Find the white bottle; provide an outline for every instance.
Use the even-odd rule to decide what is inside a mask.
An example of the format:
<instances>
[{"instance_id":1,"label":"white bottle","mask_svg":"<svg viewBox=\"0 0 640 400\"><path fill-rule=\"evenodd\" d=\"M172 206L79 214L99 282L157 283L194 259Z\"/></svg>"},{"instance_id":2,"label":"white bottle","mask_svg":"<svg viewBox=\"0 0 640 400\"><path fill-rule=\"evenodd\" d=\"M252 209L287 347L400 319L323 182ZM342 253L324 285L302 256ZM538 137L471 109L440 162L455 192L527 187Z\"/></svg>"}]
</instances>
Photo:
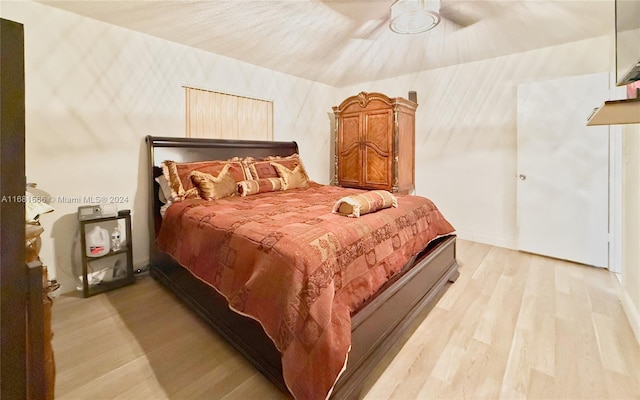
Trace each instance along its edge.
<instances>
[{"instance_id":1,"label":"white bottle","mask_svg":"<svg viewBox=\"0 0 640 400\"><path fill-rule=\"evenodd\" d=\"M113 230L111 234L111 250L116 251L120 250L121 246L121 238L119 228L117 225Z\"/></svg>"},{"instance_id":2,"label":"white bottle","mask_svg":"<svg viewBox=\"0 0 640 400\"><path fill-rule=\"evenodd\" d=\"M99 257L109 253L110 248L109 243L109 232L97 225L92 229L86 233L86 253L88 257Z\"/></svg>"}]
</instances>

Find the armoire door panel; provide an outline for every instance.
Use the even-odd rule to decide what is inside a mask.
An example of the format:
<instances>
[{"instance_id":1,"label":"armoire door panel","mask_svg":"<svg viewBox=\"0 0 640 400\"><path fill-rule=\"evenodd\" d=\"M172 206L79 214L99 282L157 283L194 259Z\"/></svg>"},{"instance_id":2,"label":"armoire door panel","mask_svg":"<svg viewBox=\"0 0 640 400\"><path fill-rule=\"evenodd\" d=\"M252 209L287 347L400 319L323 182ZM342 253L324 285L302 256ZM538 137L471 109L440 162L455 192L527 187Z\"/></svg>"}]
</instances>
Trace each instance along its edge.
<instances>
[{"instance_id":1,"label":"armoire door panel","mask_svg":"<svg viewBox=\"0 0 640 400\"><path fill-rule=\"evenodd\" d=\"M356 145L357 146L352 146L340 152L338 163L338 178L341 183L348 182L351 184L357 184L361 181L362 160L360 148L362 146Z\"/></svg>"},{"instance_id":2,"label":"armoire door panel","mask_svg":"<svg viewBox=\"0 0 640 400\"><path fill-rule=\"evenodd\" d=\"M360 119L361 121L360 115L352 115L345 115L341 121L340 137L341 147L344 148L349 148L359 143L360 139Z\"/></svg>"},{"instance_id":3,"label":"armoire door panel","mask_svg":"<svg viewBox=\"0 0 640 400\"><path fill-rule=\"evenodd\" d=\"M377 143L370 141L362 141L361 144L362 145L366 147L367 151L373 151L377 153L381 157L387 157L390 155L389 152L382 149L377 145Z\"/></svg>"},{"instance_id":4,"label":"armoire door panel","mask_svg":"<svg viewBox=\"0 0 640 400\"><path fill-rule=\"evenodd\" d=\"M344 143L341 147L340 155L354 152L358 152L361 146L362 146L362 142L352 142L352 141L348 143Z\"/></svg>"},{"instance_id":5,"label":"armoire door panel","mask_svg":"<svg viewBox=\"0 0 640 400\"><path fill-rule=\"evenodd\" d=\"M391 170L389 161L389 157L383 156L368 146L365 152L365 172L364 181L365 185L378 185L386 187L391 185L389 185L391 174Z\"/></svg>"},{"instance_id":6,"label":"armoire door panel","mask_svg":"<svg viewBox=\"0 0 640 400\"><path fill-rule=\"evenodd\" d=\"M391 135L388 133L393 131L393 116L391 111L383 111L385 112L369 113L366 115L365 140L374 144L380 150L389 154L392 148Z\"/></svg>"}]
</instances>

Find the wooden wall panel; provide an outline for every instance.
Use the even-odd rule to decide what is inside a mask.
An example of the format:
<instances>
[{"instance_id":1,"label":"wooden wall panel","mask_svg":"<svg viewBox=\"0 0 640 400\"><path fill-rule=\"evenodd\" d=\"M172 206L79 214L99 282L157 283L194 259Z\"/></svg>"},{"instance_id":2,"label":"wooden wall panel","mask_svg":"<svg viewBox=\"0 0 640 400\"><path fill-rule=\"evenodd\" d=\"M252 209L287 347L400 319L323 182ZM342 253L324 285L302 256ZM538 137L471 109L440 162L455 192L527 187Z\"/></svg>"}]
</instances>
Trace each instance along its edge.
<instances>
[{"instance_id":1,"label":"wooden wall panel","mask_svg":"<svg viewBox=\"0 0 640 400\"><path fill-rule=\"evenodd\" d=\"M25 262L25 208L22 199L25 194L26 185L25 170L25 91L24 68L24 40L23 25L9 20L0 19L0 194L2 198L0 202L0 348L0 399L23 399L27 397L26 314L28 286Z\"/></svg>"}]
</instances>

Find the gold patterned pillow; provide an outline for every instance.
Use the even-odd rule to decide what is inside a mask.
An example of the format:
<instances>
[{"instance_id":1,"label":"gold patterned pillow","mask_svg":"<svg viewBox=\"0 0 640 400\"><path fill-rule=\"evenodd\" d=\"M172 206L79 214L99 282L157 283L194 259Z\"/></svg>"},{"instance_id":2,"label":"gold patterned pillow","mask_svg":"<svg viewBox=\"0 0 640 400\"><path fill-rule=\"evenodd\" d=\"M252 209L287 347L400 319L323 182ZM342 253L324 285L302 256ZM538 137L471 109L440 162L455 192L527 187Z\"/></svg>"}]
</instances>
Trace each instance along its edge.
<instances>
[{"instance_id":1,"label":"gold patterned pillow","mask_svg":"<svg viewBox=\"0 0 640 400\"><path fill-rule=\"evenodd\" d=\"M271 164L276 170L278 174L283 181L283 190L287 190L297 188L305 188L309 186L309 180L304 168L301 164L297 166L292 170L280 164L275 162L271 162Z\"/></svg>"},{"instance_id":2,"label":"gold patterned pillow","mask_svg":"<svg viewBox=\"0 0 640 400\"><path fill-rule=\"evenodd\" d=\"M298 154L294 154L286 157L274 156L267 157L262 160L245 160L252 176L254 180L266 178L278 178L279 176L278 172L271 164L271 162L276 162L292 170L300 165L306 176L306 171L304 171L304 166Z\"/></svg>"},{"instance_id":3,"label":"gold patterned pillow","mask_svg":"<svg viewBox=\"0 0 640 400\"><path fill-rule=\"evenodd\" d=\"M189 199L193 199L200 198L199 192L197 188L193 187L188 190L184 192L183 193L182 195L175 199L175 201L179 201Z\"/></svg>"},{"instance_id":4,"label":"gold patterned pillow","mask_svg":"<svg viewBox=\"0 0 640 400\"><path fill-rule=\"evenodd\" d=\"M283 186L283 182L282 178L263 178L265 179L252 180L248 180L242 181L237 183L237 188L238 194L243 197L249 195L268 192L278 191L282 190Z\"/></svg>"},{"instance_id":5,"label":"gold patterned pillow","mask_svg":"<svg viewBox=\"0 0 640 400\"><path fill-rule=\"evenodd\" d=\"M233 176L230 172L230 165L226 165L218 175L214 176L210 174L199 171L194 171L190 173L190 178L197 189L199 195L202 199L209 200L214 200L232 196L236 193L236 182Z\"/></svg>"},{"instance_id":6,"label":"gold patterned pillow","mask_svg":"<svg viewBox=\"0 0 640 400\"><path fill-rule=\"evenodd\" d=\"M221 160L216 160L192 162L181 163L167 160L162 163L163 174L167 180L171 189L171 198L179 198L183 197L185 192L194 187L191 177L192 171L197 171L209 174L212 176L217 176L225 166L229 165L229 173L234 177L235 181L239 181L251 179L251 174L246 167L245 162L235 159L225 161Z\"/></svg>"},{"instance_id":7,"label":"gold patterned pillow","mask_svg":"<svg viewBox=\"0 0 640 400\"><path fill-rule=\"evenodd\" d=\"M365 214L374 212L383 209L391 207L398 207L397 198L389 192L384 190L373 190L362 194L347 196L340 199L335 203L332 212L351 217L359 217Z\"/></svg>"}]
</instances>

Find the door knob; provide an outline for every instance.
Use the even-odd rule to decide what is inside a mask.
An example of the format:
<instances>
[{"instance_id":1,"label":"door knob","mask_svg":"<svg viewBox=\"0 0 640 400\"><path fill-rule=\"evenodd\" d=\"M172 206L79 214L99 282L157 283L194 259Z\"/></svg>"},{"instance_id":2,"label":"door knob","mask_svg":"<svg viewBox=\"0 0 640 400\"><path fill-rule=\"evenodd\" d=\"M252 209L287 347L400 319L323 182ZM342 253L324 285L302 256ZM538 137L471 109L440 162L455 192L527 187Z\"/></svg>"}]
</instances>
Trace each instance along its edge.
<instances>
[{"instance_id":1,"label":"door knob","mask_svg":"<svg viewBox=\"0 0 640 400\"><path fill-rule=\"evenodd\" d=\"M525 174L520 174L518 175L519 179L523 181L527 179L527 175Z\"/></svg>"}]
</instances>

